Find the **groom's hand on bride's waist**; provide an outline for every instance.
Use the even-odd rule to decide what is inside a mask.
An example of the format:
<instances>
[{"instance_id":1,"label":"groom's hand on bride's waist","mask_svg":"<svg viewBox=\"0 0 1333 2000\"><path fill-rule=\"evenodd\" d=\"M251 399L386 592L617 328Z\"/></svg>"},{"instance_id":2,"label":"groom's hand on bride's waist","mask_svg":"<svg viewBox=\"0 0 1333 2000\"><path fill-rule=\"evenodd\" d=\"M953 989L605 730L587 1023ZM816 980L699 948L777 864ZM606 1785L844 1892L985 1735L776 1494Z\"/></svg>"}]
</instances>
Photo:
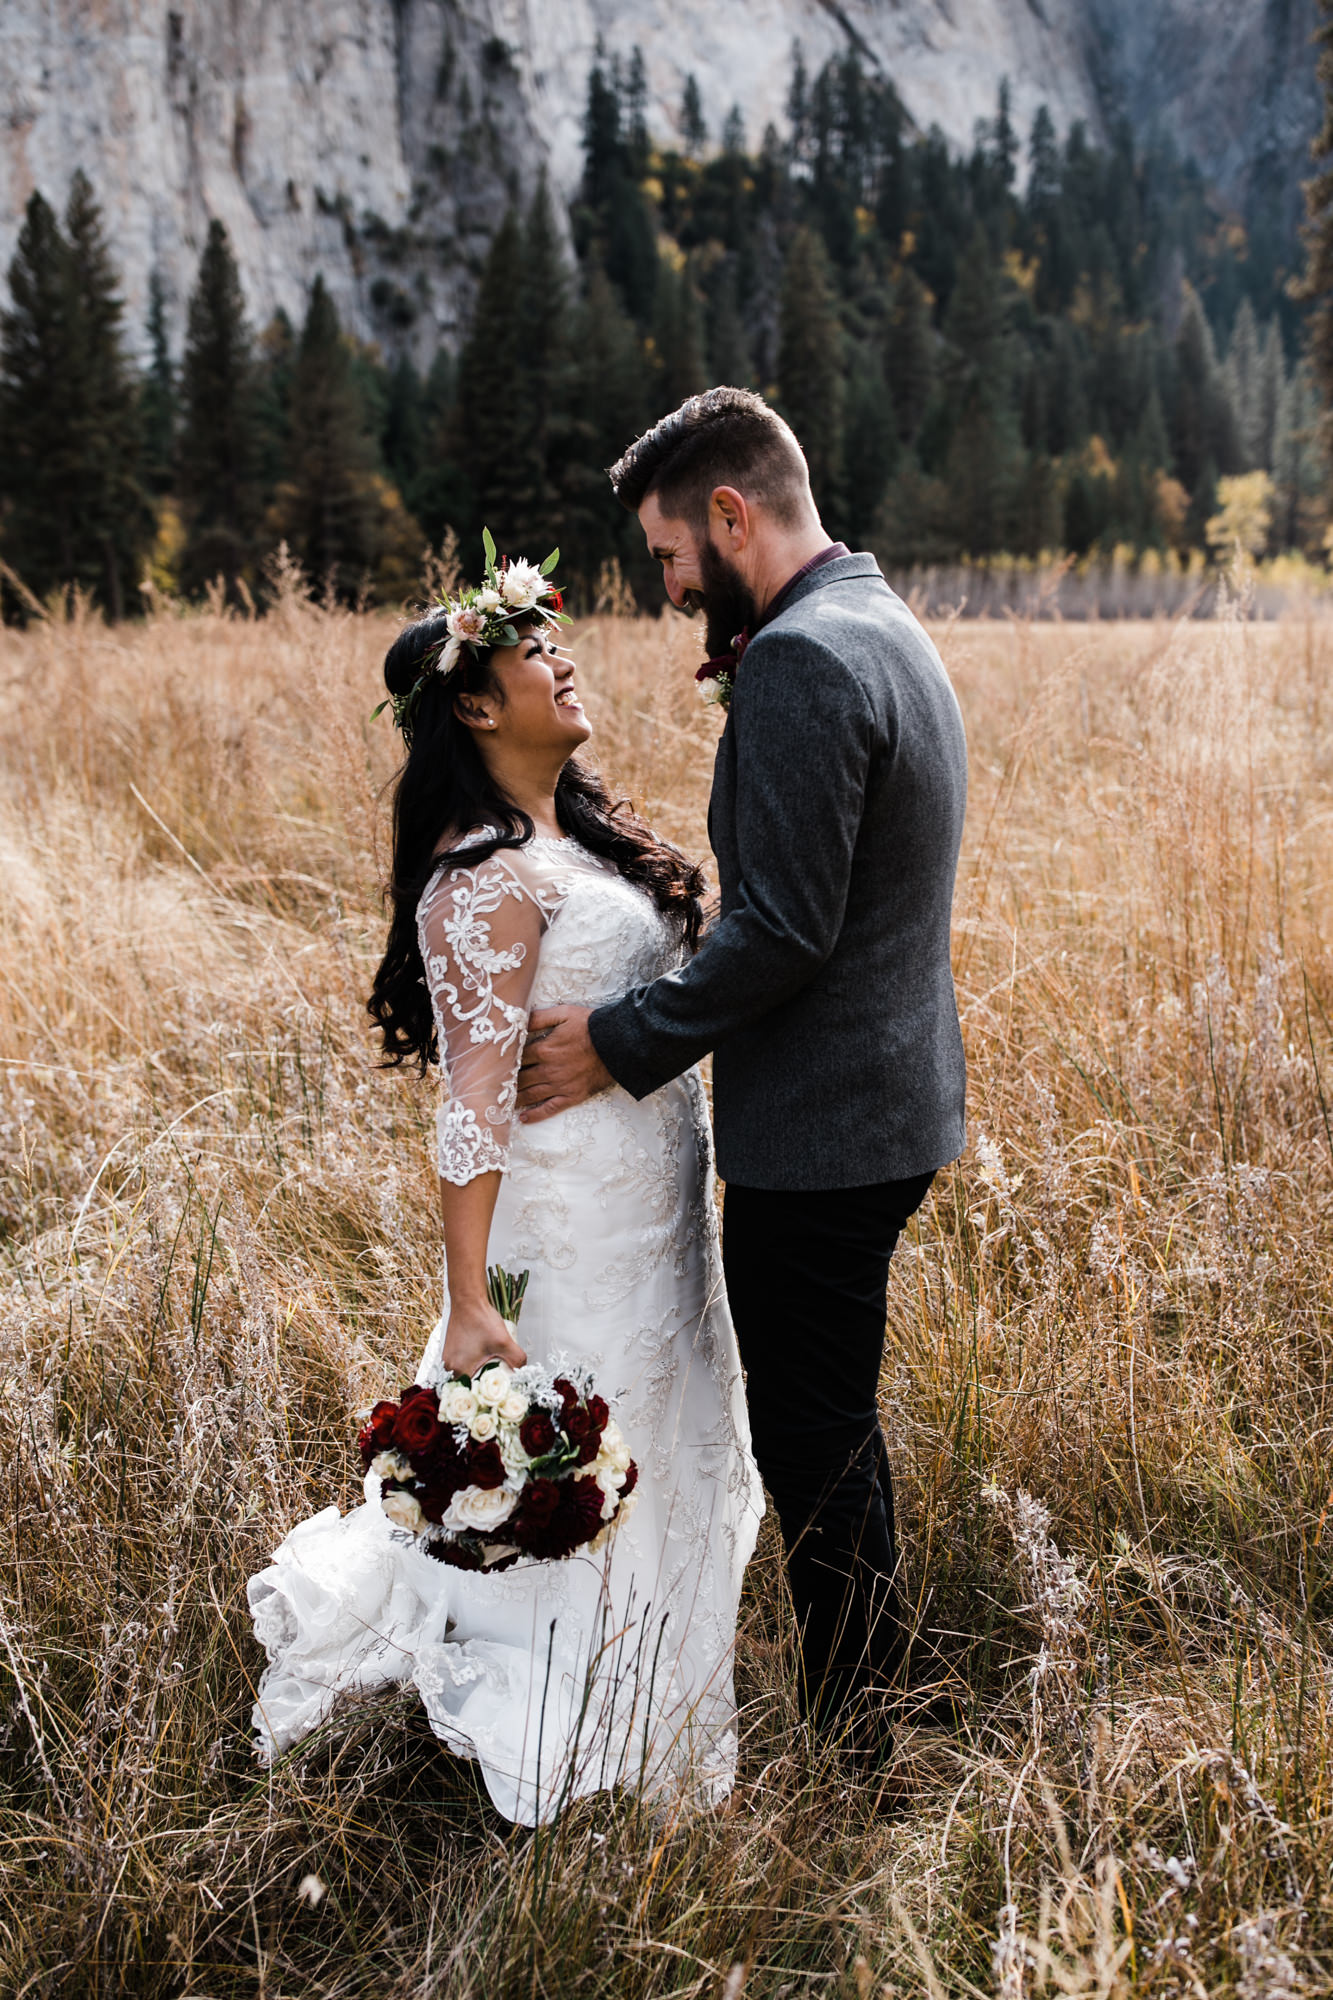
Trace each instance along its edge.
<instances>
[{"instance_id":1,"label":"groom's hand on bride's waist","mask_svg":"<svg viewBox=\"0 0 1333 2000\"><path fill-rule=\"evenodd\" d=\"M615 1082L593 1047L586 1027L591 1009L568 1007L533 1010L529 1020L527 1041L519 1078L518 1115L521 1123L534 1124L576 1106Z\"/></svg>"}]
</instances>

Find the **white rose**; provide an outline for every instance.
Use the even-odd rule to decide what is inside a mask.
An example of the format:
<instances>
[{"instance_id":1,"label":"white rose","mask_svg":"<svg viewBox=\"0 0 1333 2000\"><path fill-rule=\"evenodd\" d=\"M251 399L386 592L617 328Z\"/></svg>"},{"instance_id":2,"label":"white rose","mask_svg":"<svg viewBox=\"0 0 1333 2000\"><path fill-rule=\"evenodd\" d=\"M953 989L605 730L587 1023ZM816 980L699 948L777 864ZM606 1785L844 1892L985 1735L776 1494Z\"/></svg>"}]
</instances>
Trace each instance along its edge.
<instances>
[{"instance_id":1,"label":"white rose","mask_svg":"<svg viewBox=\"0 0 1333 2000\"><path fill-rule=\"evenodd\" d=\"M394 1525L419 1534L426 1520L415 1496L399 1488L395 1488L384 1494L382 1502L384 1512Z\"/></svg>"},{"instance_id":2,"label":"white rose","mask_svg":"<svg viewBox=\"0 0 1333 2000\"><path fill-rule=\"evenodd\" d=\"M470 1435L477 1441L485 1442L495 1437L498 1428L496 1416L493 1410L483 1407L478 1410L470 1424Z\"/></svg>"},{"instance_id":3,"label":"white rose","mask_svg":"<svg viewBox=\"0 0 1333 2000\"><path fill-rule=\"evenodd\" d=\"M489 614L500 609L503 601L499 591L489 585L480 589L477 593L474 601L479 608Z\"/></svg>"},{"instance_id":4,"label":"white rose","mask_svg":"<svg viewBox=\"0 0 1333 2000\"><path fill-rule=\"evenodd\" d=\"M510 562L501 579L501 588L506 604L515 609L528 609L535 605L548 587L537 566L520 558Z\"/></svg>"},{"instance_id":5,"label":"white rose","mask_svg":"<svg viewBox=\"0 0 1333 2000\"><path fill-rule=\"evenodd\" d=\"M503 1463L507 1474L520 1475L526 1471L532 1462L515 1432L501 1429L499 1440L499 1446Z\"/></svg>"},{"instance_id":6,"label":"white rose","mask_svg":"<svg viewBox=\"0 0 1333 2000\"><path fill-rule=\"evenodd\" d=\"M473 1390L480 1403L493 1406L501 1405L512 1388L513 1372L504 1362L493 1362L473 1377Z\"/></svg>"},{"instance_id":7,"label":"white rose","mask_svg":"<svg viewBox=\"0 0 1333 2000\"><path fill-rule=\"evenodd\" d=\"M370 1470L384 1480L393 1481L397 1480L409 1481L414 1477L410 1465L396 1451L389 1450L378 1453L371 1462Z\"/></svg>"},{"instance_id":8,"label":"white rose","mask_svg":"<svg viewBox=\"0 0 1333 2000\"><path fill-rule=\"evenodd\" d=\"M476 1486L468 1486L455 1493L443 1518L443 1527L455 1531L466 1530L489 1531L507 1520L517 1503L517 1496L503 1487L486 1489Z\"/></svg>"},{"instance_id":9,"label":"white rose","mask_svg":"<svg viewBox=\"0 0 1333 2000\"><path fill-rule=\"evenodd\" d=\"M514 1425L521 1424L528 1413L529 1407L528 1399L517 1390L511 1388L499 1406L499 1414L505 1422Z\"/></svg>"},{"instance_id":10,"label":"white rose","mask_svg":"<svg viewBox=\"0 0 1333 2000\"><path fill-rule=\"evenodd\" d=\"M470 1425L479 1407L478 1400L473 1391L456 1382L445 1393L441 1400L441 1415L451 1424Z\"/></svg>"}]
</instances>

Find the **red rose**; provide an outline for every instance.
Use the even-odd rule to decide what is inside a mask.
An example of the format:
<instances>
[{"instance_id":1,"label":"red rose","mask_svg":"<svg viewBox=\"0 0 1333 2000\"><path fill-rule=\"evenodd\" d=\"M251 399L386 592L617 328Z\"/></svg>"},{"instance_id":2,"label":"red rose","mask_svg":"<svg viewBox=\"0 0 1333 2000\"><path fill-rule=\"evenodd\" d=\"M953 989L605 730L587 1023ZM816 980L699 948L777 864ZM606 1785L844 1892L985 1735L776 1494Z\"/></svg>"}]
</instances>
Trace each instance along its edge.
<instances>
[{"instance_id":1,"label":"red rose","mask_svg":"<svg viewBox=\"0 0 1333 2000\"><path fill-rule=\"evenodd\" d=\"M557 613L563 610L563 593L553 587L548 587L547 598Z\"/></svg>"},{"instance_id":2,"label":"red rose","mask_svg":"<svg viewBox=\"0 0 1333 2000\"><path fill-rule=\"evenodd\" d=\"M397 1405L388 1401L379 1401L373 1408L369 1419L358 1435L358 1445L367 1470L371 1460L381 1451L389 1448L393 1440L393 1425L397 1412Z\"/></svg>"},{"instance_id":3,"label":"red rose","mask_svg":"<svg viewBox=\"0 0 1333 2000\"><path fill-rule=\"evenodd\" d=\"M588 1398L587 1409L599 1436L604 1432L609 1420L609 1406L603 1397L594 1394Z\"/></svg>"},{"instance_id":4,"label":"red rose","mask_svg":"<svg viewBox=\"0 0 1333 2000\"><path fill-rule=\"evenodd\" d=\"M532 1410L523 1420L519 1429L519 1439L530 1458L538 1458L549 1452L556 1442L556 1429L551 1417L545 1410Z\"/></svg>"},{"instance_id":5,"label":"red rose","mask_svg":"<svg viewBox=\"0 0 1333 2000\"><path fill-rule=\"evenodd\" d=\"M637 1463L631 1460L618 1496L623 1500L634 1491L638 1481L639 1474Z\"/></svg>"},{"instance_id":6,"label":"red rose","mask_svg":"<svg viewBox=\"0 0 1333 2000\"><path fill-rule=\"evenodd\" d=\"M393 1427L394 1442L410 1457L428 1453L436 1441L440 1427L438 1421L438 1398L435 1390L418 1387L407 1392L401 1400Z\"/></svg>"},{"instance_id":7,"label":"red rose","mask_svg":"<svg viewBox=\"0 0 1333 2000\"><path fill-rule=\"evenodd\" d=\"M473 1441L467 1453L467 1471L469 1482L489 1490L503 1484L505 1477L505 1468L498 1443L493 1439L483 1442Z\"/></svg>"}]
</instances>

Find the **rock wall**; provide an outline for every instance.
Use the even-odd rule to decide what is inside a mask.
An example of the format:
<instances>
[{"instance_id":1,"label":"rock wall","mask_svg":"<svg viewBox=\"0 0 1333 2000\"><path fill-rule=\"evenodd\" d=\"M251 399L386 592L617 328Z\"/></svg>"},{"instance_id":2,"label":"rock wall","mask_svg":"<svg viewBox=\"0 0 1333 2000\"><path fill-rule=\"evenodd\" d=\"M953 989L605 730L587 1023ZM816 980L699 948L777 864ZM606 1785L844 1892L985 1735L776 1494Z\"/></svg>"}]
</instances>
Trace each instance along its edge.
<instances>
[{"instance_id":1,"label":"rock wall","mask_svg":"<svg viewBox=\"0 0 1333 2000\"><path fill-rule=\"evenodd\" d=\"M1007 74L1020 130L1044 100L1062 128L1081 116L1098 133L1117 108L1168 122L1233 191L1265 159L1287 178L1318 115L1307 36L1315 0L729 0L349 0L0 0L0 265L7 264L31 189L62 205L71 172L82 164L102 198L125 284L131 331L141 345L150 271L161 270L175 337L209 218L219 215L229 228L256 323L281 306L298 319L313 275L322 270L347 324L390 349L406 346L425 362L440 341L456 342L492 227L513 193L527 194L543 169L566 192L577 178L586 78L599 38L611 53L644 49L655 133L673 136L687 71L696 75L712 132L737 102L752 140L782 118L794 40L811 68L851 44L896 84L913 119L967 145Z\"/></svg>"}]
</instances>

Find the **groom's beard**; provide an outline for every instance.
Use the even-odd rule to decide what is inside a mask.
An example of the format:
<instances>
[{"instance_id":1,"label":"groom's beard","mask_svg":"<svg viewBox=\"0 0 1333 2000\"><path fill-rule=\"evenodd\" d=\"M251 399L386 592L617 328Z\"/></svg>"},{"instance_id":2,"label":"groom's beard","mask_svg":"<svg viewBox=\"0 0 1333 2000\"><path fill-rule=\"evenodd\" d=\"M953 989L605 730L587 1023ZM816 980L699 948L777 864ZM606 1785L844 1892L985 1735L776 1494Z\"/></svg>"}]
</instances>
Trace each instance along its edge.
<instances>
[{"instance_id":1,"label":"groom's beard","mask_svg":"<svg viewBox=\"0 0 1333 2000\"><path fill-rule=\"evenodd\" d=\"M735 566L717 550L710 540L704 539L699 548L701 589L688 595L704 612L706 624L705 640L708 657L713 658L732 652L734 638L743 630L753 631L758 615L758 606L753 593Z\"/></svg>"}]
</instances>

